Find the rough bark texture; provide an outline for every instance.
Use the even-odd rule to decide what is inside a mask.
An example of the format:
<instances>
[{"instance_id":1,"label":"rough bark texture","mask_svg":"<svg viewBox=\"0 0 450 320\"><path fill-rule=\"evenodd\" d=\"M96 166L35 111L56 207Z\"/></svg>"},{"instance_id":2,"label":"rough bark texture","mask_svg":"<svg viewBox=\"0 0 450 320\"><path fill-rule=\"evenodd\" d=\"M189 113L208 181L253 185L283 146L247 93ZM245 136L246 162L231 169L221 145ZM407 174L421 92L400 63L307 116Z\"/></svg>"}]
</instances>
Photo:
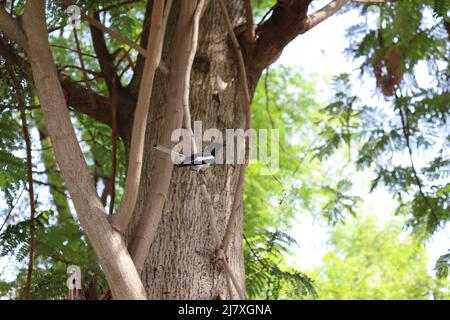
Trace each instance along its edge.
<instances>
[{"instance_id":1,"label":"rough bark texture","mask_svg":"<svg viewBox=\"0 0 450 320\"><path fill-rule=\"evenodd\" d=\"M152 146L157 143L165 143L168 147L167 130L181 125L182 100L174 98L184 86L184 81L172 81L186 63L180 63L190 46L179 46L187 40L181 36L174 37L180 3L189 8L193 5L186 0L174 1L174 9L169 19L162 58L173 73L156 72L147 124L141 184L134 215L127 232L127 239L133 237L142 212L161 211L147 199L158 198L164 207L154 240L150 248L141 277L149 299L211 299L229 296L223 271L210 262L215 249L208 214L208 204L204 202L196 173L186 168L177 168L164 171L167 166L155 165L161 156ZM121 235L112 228L106 216L106 212L96 192L70 121L67 105L108 125L112 124L110 99L99 95L89 96L88 90L56 70L47 42L43 0L29 0L23 19L14 19L0 6L0 28L6 36L22 46L28 54L29 62L14 54L9 47L0 41L0 55L13 56L10 61L26 70L32 70L46 125L65 184L71 195L80 220L98 256L114 298L133 299L145 299L145 292ZM190 81L190 101L192 121L202 121L203 129L216 128L224 133L226 129L247 128L246 109L248 100L242 89L243 81L222 13L216 0L211 1L201 21L199 42ZM257 28L255 41L245 36L245 1L226 0L225 3L233 28L240 31L241 46L247 70L249 90L251 97L263 69L275 61L285 46L299 34L305 32L338 10L348 0L335 0L318 12L308 17L307 10L312 0L278 0L270 18ZM243 205L242 190L238 185L240 166L218 165L206 170L206 180L216 214L219 235L223 237L233 205L241 208L234 222L235 228L227 252L232 273L237 277L240 286L244 288L244 266L242 244ZM130 153L132 123L141 81L144 71L144 58L139 55L131 85L126 87L118 86L118 133L124 141L126 152ZM99 58L101 71L111 92L114 72L103 34L92 28L95 51ZM143 32L139 49L146 48L149 29L147 25ZM82 16L92 23L99 25L98 20ZM145 231L140 239L154 237ZM148 1L147 5L150 9L154 1ZM161 172L170 172L161 179ZM191 35L186 27L186 38ZM111 32L100 25L102 31ZM164 123L166 133L162 136ZM161 189L169 190L167 195ZM152 10L147 10L147 18ZM95 99L95 107L90 103Z\"/></svg>"},{"instance_id":2,"label":"rough bark texture","mask_svg":"<svg viewBox=\"0 0 450 320\"><path fill-rule=\"evenodd\" d=\"M63 177L72 199L81 223L91 241L112 291L113 297L121 299L145 299L145 293L134 266L121 236L113 230L106 217L106 212L98 197L92 180L90 176L73 128L62 89L58 79L57 71L50 51L46 33L44 0L34 0L27 2L23 22L23 27L28 38L28 53L33 73L34 82L42 107L43 117L54 147L55 155Z\"/></svg>"},{"instance_id":3,"label":"rough bark texture","mask_svg":"<svg viewBox=\"0 0 450 320\"><path fill-rule=\"evenodd\" d=\"M143 280L149 299L213 299L220 293L227 295L226 282L223 272L211 263L211 257L214 250L214 244L208 221L207 204L203 202L196 173L186 168L174 168L168 194L156 236L151 247L141 276ZM225 128L239 128L245 125L245 117L243 111L244 99L240 85L236 60L219 7L216 2L212 1L201 20L199 43L191 77L191 115L193 121L202 120L204 129L216 128L225 132ZM136 213L131 223L131 230L135 227L147 195L150 188L158 188L152 182L152 171L157 152L152 146L159 141L162 117L165 107L166 76L159 73L155 81L146 139L143 174L141 184L141 193L138 198ZM218 229L222 237L231 211L239 172L239 166L221 165L207 169L206 176L215 211L218 216ZM237 227L229 251L229 264L244 288L244 266L242 246L242 229L243 215L241 211L236 222ZM228 10L234 26L244 24L244 12L243 3L227 1ZM172 44L173 27L169 27L165 49L166 56ZM172 19L168 26L175 25Z\"/></svg>"}]
</instances>

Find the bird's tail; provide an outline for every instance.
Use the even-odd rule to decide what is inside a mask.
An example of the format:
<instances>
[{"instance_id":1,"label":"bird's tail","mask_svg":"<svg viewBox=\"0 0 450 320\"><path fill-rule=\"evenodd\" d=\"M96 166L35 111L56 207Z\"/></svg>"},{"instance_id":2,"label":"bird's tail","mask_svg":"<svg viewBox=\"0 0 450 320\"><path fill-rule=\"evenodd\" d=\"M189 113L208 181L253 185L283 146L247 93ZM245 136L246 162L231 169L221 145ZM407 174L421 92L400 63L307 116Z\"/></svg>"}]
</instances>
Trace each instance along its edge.
<instances>
[{"instance_id":1,"label":"bird's tail","mask_svg":"<svg viewBox=\"0 0 450 320\"><path fill-rule=\"evenodd\" d=\"M176 164L178 164L184 161L185 160L185 156L184 155L174 151L173 150L161 145L154 145L154 149L165 153L170 155L172 159L172 161Z\"/></svg>"}]
</instances>

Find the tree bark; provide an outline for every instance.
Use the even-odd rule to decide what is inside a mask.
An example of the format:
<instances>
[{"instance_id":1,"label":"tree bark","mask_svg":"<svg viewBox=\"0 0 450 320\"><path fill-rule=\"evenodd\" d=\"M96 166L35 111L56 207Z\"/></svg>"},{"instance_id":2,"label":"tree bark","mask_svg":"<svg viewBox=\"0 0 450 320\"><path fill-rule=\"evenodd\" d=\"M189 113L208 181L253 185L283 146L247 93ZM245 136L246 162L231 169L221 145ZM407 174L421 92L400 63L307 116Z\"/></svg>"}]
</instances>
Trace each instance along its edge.
<instances>
[{"instance_id":1,"label":"tree bark","mask_svg":"<svg viewBox=\"0 0 450 320\"><path fill-rule=\"evenodd\" d=\"M220 294L229 297L224 272L210 261L215 248L208 219L207 205L202 198L198 179L195 172L185 168L174 168L161 219L141 275L149 299L214 299ZM236 59L219 6L215 1L211 1L201 20L198 48L193 67L190 86L190 100L192 121L202 121L203 129L216 128L222 131L225 137L225 129L245 128L244 106L245 102ZM153 184L155 173L154 168L157 151L152 147L160 141L162 115L167 107L166 103L167 77L158 72L155 82L152 99L152 107L148 122L140 193L138 197L135 214L130 224L129 237L133 234L145 201L151 188L159 188ZM219 233L223 236L235 196L239 197L242 203L242 194L235 194L239 173L239 165L217 165L206 170L208 190L211 195L218 222L217 226ZM243 213L241 208L235 223L236 227L228 252L229 265L243 288L244 286L244 267L242 243L242 231ZM245 23L245 14L243 2L227 0L226 4L234 27ZM172 44L173 27L179 5L177 0L170 20L163 56L167 56ZM171 62L167 61L170 69Z\"/></svg>"},{"instance_id":2,"label":"tree bark","mask_svg":"<svg viewBox=\"0 0 450 320\"><path fill-rule=\"evenodd\" d=\"M211 262L216 249L208 216L209 204L204 201L196 172L184 168L171 168L152 146L160 142L170 147L167 133L181 125L183 89L185 85L183 69L186 65L186 51L191 50L185 41L190 38L189 19L195 9L191 3L183 2L185 14L178 18L181 0L174 2L174 10L170 16L162 55L170 73L156 72L151 98L152 104L147 122L142 171L139 192L133 216L127 231L127 243L132 255L136 250L148 254L141 275L144 289L120 233L111 226L93 184L70 121L67 104L111 126L111 103L108 98L96 95L89 99L86 89L59 73L59 78L48 46L43 0L28 0L23 19L12 19L5 10L0 10L0 29L11 39L22 46L28 54L37 92L40 97L46 128L53 144L56 158L67 188L71 195L80 220L97 254L114 298L131 299L144 299L146 295L151 299L213 299L219 297L236 298L228 289L226 278L219 265ZM247 71L247 79L243 78L243 68L239 69L235 51L240 52L235 39L233 48L221 9L216 1L211 1L201 20L198 48L190 78L190 113L193 121L202 121L203 129L216 128L225 135L225 129L248 128L248 95L252 96L263 69L277 59L285 45L335 12L349 0L335 0L311 16L307 16L307 9L312 0L278 1L270 18L256 29L256 39L252 39L251 23L246 23L245 2L228 0L225 5L234 30L247 30L251 37L239 37ZM216 215L219 236L223 238L233 207L240 208L232 223L234 231L231 237L226 237L228 264L239 288L244 288L244 266L242 244L243 220L243 205L241 165L216 165L206 170L206 181ZM126 152L130 154L132 124L144 68L144 58L139 55L131 85L127 87L119 86L118 132L124 141ZM95 52L105 61L111 60L101 34L93 29ZM153 211L155 225L148 228L140 218ZM103 64L101 68L111 90L111 66ZM144 28L141 47L147 47L148 28ZM140 245L140 239L153 238L150 248ZM186 27L175 33L176 25L181 21ZM10 54L5 46L0 46L0 54ZM248 94L243 90L244 80L248 81ZM138 223L143 231L135 237ZM156 235L146 232L157 227ZM16 65L24 61L17 56ZM147 8L151 8L153 1L148 1ZM147 10L146 18L150 16L151 10ZM134 246L128 245L134 237ZM95 98L95 108L91 103Z\"/></svg>"},{"instance_id":3,"label":"tree bark","mask_svg":"<svg viewBox=\"0 0 450 320\"><path fill-rule=\"evenodd\" d=\"M79 219L89 238L98 257L114 297L121 299L146 299L144 289L120 234L113 229L107 219L107 214L98 197L80 147L77 141L74 129L72 125L61 85L58 78L57 70L50 52L45 21L45 2L41 0L33 0L27 2L23 18L23 27L28 39L28 53L36 89L40 99L44 120L53 144L56 158L65 182L74 203Z\"/></svg>"}]
</instances>

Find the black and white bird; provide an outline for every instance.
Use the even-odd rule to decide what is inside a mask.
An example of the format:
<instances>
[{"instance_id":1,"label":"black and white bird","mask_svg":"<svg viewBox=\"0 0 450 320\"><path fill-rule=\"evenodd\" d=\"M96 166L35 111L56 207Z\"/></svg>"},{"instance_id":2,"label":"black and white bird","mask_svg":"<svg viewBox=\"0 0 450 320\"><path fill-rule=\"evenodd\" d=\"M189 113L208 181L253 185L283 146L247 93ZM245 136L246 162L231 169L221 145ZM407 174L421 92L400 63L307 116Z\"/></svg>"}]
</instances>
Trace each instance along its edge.
<instances>
[{"instance_id":1,"label":"black and white bird","mask_svg":"<svg viewBox=\"0 0 450 320\"><path fill-rule=\"evenodd\" d=\"M183 155L163 146L159 145L155 145L154 148L158 150L166 153L172 156L176 166L180 167L195 166L202 166L214 164L216 160L218 153L223 146L223 145L219 143L214 142L205 147L203 151L187 156Z\"/></svg>"}]
</instances>

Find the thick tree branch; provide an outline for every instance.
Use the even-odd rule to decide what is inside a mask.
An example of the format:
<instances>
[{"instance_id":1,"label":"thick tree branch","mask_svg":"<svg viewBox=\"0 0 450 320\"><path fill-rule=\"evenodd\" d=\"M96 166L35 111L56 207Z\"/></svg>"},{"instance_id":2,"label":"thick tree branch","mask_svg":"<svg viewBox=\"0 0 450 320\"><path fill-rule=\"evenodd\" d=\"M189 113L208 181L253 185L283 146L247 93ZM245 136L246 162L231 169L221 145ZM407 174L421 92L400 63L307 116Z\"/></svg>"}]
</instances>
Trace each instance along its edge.
<instances>
[{"instance_id":1,"label":"thick tree branch","mask_svg":"<svg viewBox=\"0 0 450 320\"><path fill-rule=\"evenodd\" d=\"M115 69L113 58L109 52L105 42L104 33L99 29L90 24L90 28L93 46L96 54L98 58L99 64L110 94L112 93L112 81L116 76L116 67ZM94 15L94 19L100 23L99 18L99 14L97 11Z\"/></svg>"},{"instance_id":2,"label":"thick tree branch","mask_svg":"<svg viewBox=\"0 0 450 320\"><path fill-rule=\"evenodd\" d=\"M319 10L308 16L308 22L306 28L301 32L304 33L308 31L316 26L328 18L333 15L342 8L345 4L349 2L349 0L335 0L330 2L330 3Z\"/></svg>"},{"instance_id":3,"label":"thick tree branch","mask_svg":"<svg viewBox=\"0 0 450 320\"><path fill-rule=\"evenodd\" d=\"M346 4L349 0L334 0L324 7L308 17L307 13L312 0L278 0L277 4L273 7L273 11L271 17L260 25L256 31L257 40L255 45L246 44L246 56L247 64L253 74L259 75L262 70L274 62L281 54L284 47L299 35L308 31L334 14Z\"/></svg>"},{"instance_id":4,"label":"thick tree branch","mask_svg":"<svg viewBox=\"0 0 450 320\"><path fill-rule=\"evenodd\" d=\"M27 38L20 25L17 19L15 19L5 10L3 6L0 6L0 32L2 32L9 38L21 46L26 50L28 46Z\"/></svg>"},{"instance_id":5,"label":"thick tree branch","mask_svg":"<svg viewBox=\"0 0 450 320\"><path fill-rule=\"evenodd\" d=\"M53 144L56 159L68 190L71 196L79 218L96 253L114 297L120 299L146 299L146 293L126 248L125 243L121 235L114 230L108 221L105 209L101 203L90 175L82 152L77 140L60 83L47 38L47 27L45 21L45 0L29 0L26 5L23 20L23 26L29 42L28 53L36 88L42 107L44 120Z\"/></svg>"},{"instance_id":6,"label":"thick tree branch","mask_svg":"<svg viewBox=\"0 0 450 320\"><path fill-rule=\"evenodd\" d=\"M95 101L96 99L95 108L91 103L88 91L86 88L80 85L75 82L69 77L63 73L59 73L59 79L62 87L64 91L65 96L67 100L67 104L75 109L80 112L86 114L95 119L101 122L110 126L112 125L111 118L111 103L109 99L102 96L94 93Z\"/></svg>"},{"instance_id":7,"label":"thick tree branch","mask_svg":"<svg viewBox=\"0 0 450 320\"><path fill-rule=\"evenodd\" d=\"M148 44L148 55L145 62L143 77L141 81L141 87L135 112L133 127L132 131L131 146L128 161L128 167L124 193L117 213L113 218L112 223L117 230L124 233L131 218L133 213L139 189L142 168L145 134L152 92L154 77L160 61L161 57L165 28L163 16L164 12L164 0L155 0L153 3L152 18ZM170 10L169 6L166 10ZM172 1L169 1L170 6Z\"/></svg>"},{"instance_id":8,"label":"thick tree branch","mask_svg":"<svg viewBox=\"0 0 450 320\"><path fill-rule=\"evenodd\" d=\"M14 53L13 48L10 47L7 43L4 38L0 37L0 55L4 57L7 60L14 65L15 65L24 70L29 68L29 66L28 62L20 57L16 54Z\"/></svg>"},{"instance_id":9,"label":"thick tree branch","mask_svg":"<svg viewBox=\"0 0 450 320\"><path fill-rule=\"evenodd\" d=\"M247 47L247 65L250 65L252 71L260 72L276 60L279 56L285 46L303 31L307 23L307 11L312 0L296 0L284 1L278 0L276 5L273 8L272 15L256 29L256 42L254 46Z\"/></svg>"}]
</instances>

